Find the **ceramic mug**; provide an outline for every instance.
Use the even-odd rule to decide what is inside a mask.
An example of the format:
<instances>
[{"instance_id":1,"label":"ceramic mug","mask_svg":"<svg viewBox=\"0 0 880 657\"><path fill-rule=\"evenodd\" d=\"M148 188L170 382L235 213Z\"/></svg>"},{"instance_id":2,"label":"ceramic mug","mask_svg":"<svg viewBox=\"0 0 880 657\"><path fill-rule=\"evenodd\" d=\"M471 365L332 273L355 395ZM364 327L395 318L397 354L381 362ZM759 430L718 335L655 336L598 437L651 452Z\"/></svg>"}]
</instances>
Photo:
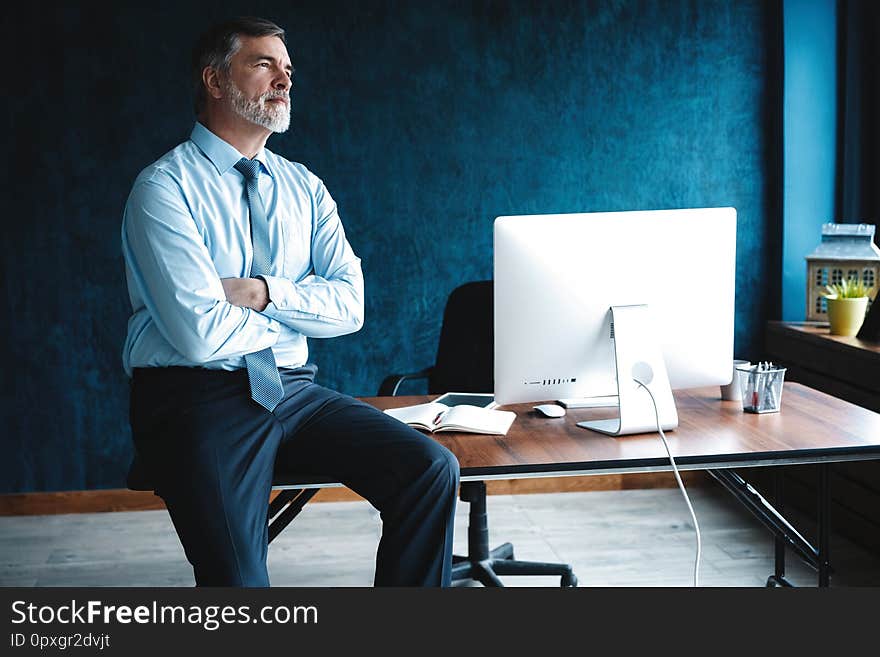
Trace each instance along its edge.
<instances>
[{"instance_id":1,"label":"ceramic mug","mask_svg":"<svg viewBox=\"0 0 880 657\"><path fill-rule=\"evenodd\" d=\"M729 384L720 386L722 400L731 401L729 400L738 401L742 399L742 393L736 372L737 367L746 367L750 366L750 361L737 359L732 362L732 378Z\"/></svg>"}]
</instances>

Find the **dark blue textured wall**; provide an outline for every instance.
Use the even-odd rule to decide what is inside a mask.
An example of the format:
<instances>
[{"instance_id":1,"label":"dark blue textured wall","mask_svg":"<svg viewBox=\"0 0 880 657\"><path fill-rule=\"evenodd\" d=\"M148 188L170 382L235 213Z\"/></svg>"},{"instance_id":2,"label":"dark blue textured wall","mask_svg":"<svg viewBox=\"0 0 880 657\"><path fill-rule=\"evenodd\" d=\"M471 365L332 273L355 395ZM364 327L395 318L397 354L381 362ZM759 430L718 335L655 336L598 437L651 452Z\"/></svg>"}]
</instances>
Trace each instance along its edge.
<instances>
[{"instance_id":1,"label":"dark blue textured wall","mask_svg":"<svg viewBox=\"0 0 880 657\"><path fill-rule=\"evenodd\" d=\"M458 2L305 0L297 3L259 2L245 8L287 27L296 72L292 131L270 139L269 148L305 164L324 180L337 201L351 242L363 260L367 293L366 327L356 335L310 344L321 382L353 394L374 394L383 375L432 363L444 300L458 283L492 276L492 221L496 215L731 205L739 210L736 353L757 359L763 320L776 311L778 292L759 281L779 279L778 127L775 123L780 81L776 67L780 16L778 4L754 1ZM10 69L13 94L4 110L17 176L3 175L11 208L4 218L3 263L7 310L0 492L121 487L131 451L127 420L127 383L119 361L128 312L119 242L120 212L137 171L188 136L192 123L187 65L192 39L211 20L243 11L235 2L216 2L199 11L182 3L151 10L118 8L99 15L75 8L46 10L6 22L17 33L3 39L22 55Z\"/></svg>"}]
</instances>

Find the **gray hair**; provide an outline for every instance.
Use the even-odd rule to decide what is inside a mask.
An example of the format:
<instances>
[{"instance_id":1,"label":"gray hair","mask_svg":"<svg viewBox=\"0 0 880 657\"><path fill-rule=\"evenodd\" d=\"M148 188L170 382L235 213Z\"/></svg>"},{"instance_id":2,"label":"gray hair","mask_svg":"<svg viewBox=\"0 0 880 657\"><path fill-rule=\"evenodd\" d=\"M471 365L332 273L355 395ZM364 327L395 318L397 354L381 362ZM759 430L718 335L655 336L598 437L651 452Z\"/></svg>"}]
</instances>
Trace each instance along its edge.
<instances>
[{"instance_id":1,"label":"gray hair","mask_svg":"<svg viewBox=\"0 0 880 657\"><path fill-rule=\"evenodd\" d=\"M192 53L192 78L194 94L194 109L197 116L201 114L207 103L207 93L201 77L205 67L212 67L224 73L229 73L232 58L241 47L240 36L257 37L276 36L286 43L284 30L270 20L254 17L237 17L212 26L198 38Z\"/></svg>"}]
</instances>

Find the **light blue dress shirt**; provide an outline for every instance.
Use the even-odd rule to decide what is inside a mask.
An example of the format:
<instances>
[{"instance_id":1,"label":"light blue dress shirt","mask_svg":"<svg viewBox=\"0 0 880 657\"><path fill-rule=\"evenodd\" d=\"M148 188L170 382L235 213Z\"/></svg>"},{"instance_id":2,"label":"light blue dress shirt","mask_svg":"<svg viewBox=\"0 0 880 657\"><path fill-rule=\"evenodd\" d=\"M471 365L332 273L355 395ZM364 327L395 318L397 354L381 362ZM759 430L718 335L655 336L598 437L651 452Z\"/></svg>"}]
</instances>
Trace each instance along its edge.
<instances>
[{"instance_id":1,"label":"light blue dress shirt","mask_svg":"<svg viewBox=\"0 0 880 657\"><path fill-rule=\"evenodd\" d=\"M243 154L197 122L189 139L143 170L135 181L125 207L122 225L122 247L132 314L123 351L123 365L128 376L138 367L186 366L230 370L245 368L244 354L271 347L279 367L299 367L308 359L307 337L332 337L358 331L363 323L363 278L360 263L347 240L334 202L321 180L301 165L263 149L256 157L264 167L258 183L268 218L271 259L270 275L265 275L271 301L263 313L227 303L220 278L249 277L253 254L245 179L234 167Z\"/></svg>"}]
</instances>

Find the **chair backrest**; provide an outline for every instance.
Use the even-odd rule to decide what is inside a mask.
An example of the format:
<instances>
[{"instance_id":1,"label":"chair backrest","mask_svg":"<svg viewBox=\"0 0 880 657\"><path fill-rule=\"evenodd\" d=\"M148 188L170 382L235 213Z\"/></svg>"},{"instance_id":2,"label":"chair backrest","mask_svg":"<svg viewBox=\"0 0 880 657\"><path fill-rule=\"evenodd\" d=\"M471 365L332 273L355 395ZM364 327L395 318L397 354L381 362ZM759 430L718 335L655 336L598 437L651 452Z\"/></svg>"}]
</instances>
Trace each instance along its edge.
<instances>
[{"instance_id":1,"label":"chair backrest","mask_svg":"<svg viewBox=\"0 0 880 657\"><path fill-rule=\"evenodd\" d=\"M453 290L446 303L438 345L436 361L428 382L428 394L451 392L494 392L494 347L493 280L468 282Z\"/></svg>"}]
</instances>

